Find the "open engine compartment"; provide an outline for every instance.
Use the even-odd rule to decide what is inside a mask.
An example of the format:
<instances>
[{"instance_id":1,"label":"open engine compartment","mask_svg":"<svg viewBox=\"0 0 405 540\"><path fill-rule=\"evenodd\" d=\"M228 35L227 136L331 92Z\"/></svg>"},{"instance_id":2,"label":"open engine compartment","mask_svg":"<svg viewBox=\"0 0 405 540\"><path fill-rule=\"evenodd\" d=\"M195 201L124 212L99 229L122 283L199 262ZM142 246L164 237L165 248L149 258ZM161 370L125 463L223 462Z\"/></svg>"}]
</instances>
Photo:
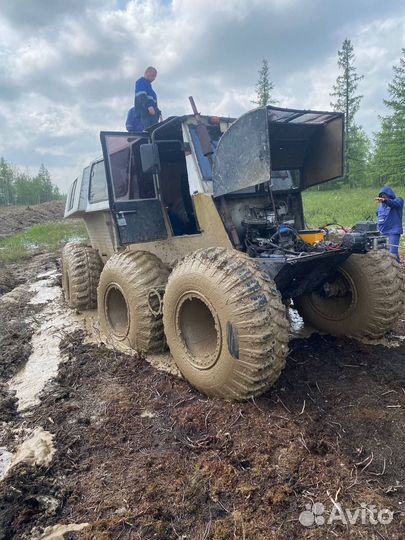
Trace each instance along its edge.
<instances>
[{"instance_id":1,"label":"open engine compartment","mask_svg":"<svg viewBox=\"0 0 405 540\"><path fill-rule=\"evenodd\" d=\"M305 226L301 191L291 184L288 189L277 189L281 184L271 183L244 189L217 199L220 214L236 247L256 259L266 270L269 275L275 282L283 297L294 297L303 293L321 289L336 277L337 268L353 253L365 253L372 249L386 248L386 239L379 234L375 223L370 222L367 227L361 224L356 225L351 229L335 231L332 236L327 228L309 230ZM291 176L285 175L286 184Z\"/></svg>"}]
</instances>

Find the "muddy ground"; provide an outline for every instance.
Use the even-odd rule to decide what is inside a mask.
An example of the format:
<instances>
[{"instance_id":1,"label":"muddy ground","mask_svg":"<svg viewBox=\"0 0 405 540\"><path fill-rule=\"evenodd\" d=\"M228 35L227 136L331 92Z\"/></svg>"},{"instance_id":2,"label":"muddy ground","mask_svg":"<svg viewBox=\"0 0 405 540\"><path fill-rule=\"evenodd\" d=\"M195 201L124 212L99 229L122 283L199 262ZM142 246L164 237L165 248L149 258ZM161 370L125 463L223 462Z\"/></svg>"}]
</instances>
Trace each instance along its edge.
<instances>
[{"instance_id":1,"label":"muddy ground","mask_svg":"<svg viewBox=\"0 0 405 540\"><path fill-rule=\"evenodd\" d=\"M18 206L0 207L0 240L6 238L24 230L36 224L42 223L59 221L63 219L65 201L52 201L36 205Z\"/></svg>"},{"instance_id":2,"label":"muddy ground","mask_svg":"<svg viewBox=\"0 0 405 540\"><path fill-rule=\"evenodd\" d=\"M404 486L405 324L403 316L392 336L379 346L313 334L306 338L292 339L286 369L273 389L258 400L240 404L206 399L178 377L152 366L142 357L108 349L100 339L94 314L80 315L70 312L62 302L57 254L44 254L6 268L17 284L0 298L0 410L1 432L0 470L6 473L0 484L0 539L61 538L61 525L74 525L82 530L68 533L68 538L92 539L233 540L316 538L403 538L404 514ZM352 511L353 525L345 513L330 522L336 508ZM17 455L21 461L10 468Z\"/></svg>"}]
</instances>

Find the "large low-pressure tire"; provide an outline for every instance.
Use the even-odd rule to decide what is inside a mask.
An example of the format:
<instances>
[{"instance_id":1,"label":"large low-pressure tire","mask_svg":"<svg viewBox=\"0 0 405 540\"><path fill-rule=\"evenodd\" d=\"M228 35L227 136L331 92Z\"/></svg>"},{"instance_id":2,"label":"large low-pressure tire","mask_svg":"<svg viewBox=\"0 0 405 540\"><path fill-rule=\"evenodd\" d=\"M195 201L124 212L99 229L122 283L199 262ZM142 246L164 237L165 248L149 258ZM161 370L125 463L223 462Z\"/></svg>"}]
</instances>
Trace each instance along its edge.
<instances>
[{"instance_id":1,"label":"large low-pressure tire","mask_svg":"<svg viewBox=\"0 0 405 540\"><path fill-rule=\"evenodd\" d=\"M100 275L102 268L102 262L96 250L89 246L77 243L67 243L62 250L62 285L66 302L71 308L75 308L79 310L94 309L97 304L97 288Z\"/></svg>"},{"instance_id":2,"label":"large low-pressure tire","mask_svg":"<svg viewBox=\"0 0 405 540\"><path fill-rule=\"evenodd\" d=\"M98 290L98 314L101 328L107 338L117 345L124 344L140 352L158 352L164 349L165 345L161 311L159 307L159 299L163 294L170 271L157 256L149 252L137 251L125 251L114 255L107 261L101 274Z\"/></svg>"},{"instance_id":3,"label":"large low-pressure tire","mask_svg":"<svg viewBox=\"0 0 405 540\"><path fill-rule=\"evenodd\" d=\"M403 312L405 287L404 278L400 266L386 250L369 251L365 254L352 254L341 266L338 270L338 276L336 280L325 287L320 291L302 295L294 299L294 304L303 319L315 328L331 335L373 339L382 337L391 329Z\"/></svg>"},{"instance_id":4,"label":"large low-pressure tire","mask_svg":"<svg viewBox=\"0 0 405 540\"><path fill-rule=\"evenodd\" d=\"M285 358L288 351L288 323L284 306L274 284L262 270L246 255L231 249L219 248L211 248L198 251L188 256L176 266L169 278L163 302L163 319L166 338L173 358L186 380L206 395L235 400L244 400L262 394L276 381L285 364Z\"/></svg>"}]
</instances>

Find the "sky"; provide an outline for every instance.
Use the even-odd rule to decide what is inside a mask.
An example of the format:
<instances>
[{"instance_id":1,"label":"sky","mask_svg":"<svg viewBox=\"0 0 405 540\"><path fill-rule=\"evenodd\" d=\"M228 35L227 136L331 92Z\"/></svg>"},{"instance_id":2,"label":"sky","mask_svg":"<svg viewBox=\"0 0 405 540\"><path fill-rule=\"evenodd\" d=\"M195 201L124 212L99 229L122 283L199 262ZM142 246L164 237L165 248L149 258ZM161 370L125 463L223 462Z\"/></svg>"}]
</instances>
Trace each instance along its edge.
<instances>
[{"instance_id":1,"label":"sky","mask_svg":"<svg viewBox=\"0 0 405 540\"><path fill-rule=\"evenodd\" d=\"M363 96L357 121L370 135L379 128L379 115L385 113L383 99L387 97L387 87L405 45L404 0L217 0L0 0L0 156L24 170L35 174L42 162L48 168L55 183L64 191L87 164L101 153L99 134L101 130L125 131L125 119L134 97L134 82L149 64L157 67L159 73L154 85L164 117L191 112L188 97L192 94L202 114L238 116L252 108L258 73L263 57L269 61L275 97L281 107L330 110L330 92L338 74L337 53L345 38L351 39L354 48L358 73L364 76L357 91Z\"/></svg>"}]
</instances>

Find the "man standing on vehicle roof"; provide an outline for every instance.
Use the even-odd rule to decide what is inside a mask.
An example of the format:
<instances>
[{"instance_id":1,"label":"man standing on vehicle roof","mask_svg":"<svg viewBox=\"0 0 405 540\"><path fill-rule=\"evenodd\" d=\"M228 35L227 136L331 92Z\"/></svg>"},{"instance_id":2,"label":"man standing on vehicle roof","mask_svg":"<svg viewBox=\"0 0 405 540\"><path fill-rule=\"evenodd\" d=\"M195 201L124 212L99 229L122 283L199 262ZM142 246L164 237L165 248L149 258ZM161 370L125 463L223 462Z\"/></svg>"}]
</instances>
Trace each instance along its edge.
<instances>
[{"instance_id":1,"label":"man standing on vehicle roof","mask_svg":"<svg viewBox=\"0 0 405 540\"><path fill-rule=\"evenodd\" d=\"M134 106L129 110L126 123L126 127L129 132L142 131L152 125L158 123L162 112L158 109L157 96L151 84L155 79L157 75L157 70L152 66L148 66L145 71L144 76L138 79L135 84L135 99Z\"/></svg>"},{"instance_id":2,"label":"man standing on vehicle roof","mask_svg":"<svg viewBox=\"0 0 405 540\"><path fill-rule=\"evenodd\" d=\"M403 232L403 225L402 227L404 199L396 196L393 190L389 187L383 187L375 200L380 203L377 213L378 223L378 229L383 235L388 237L389 241L390 253L393 253L396 257L397 261L400 262L399 249L400 238Z\"/></svg>"}]
</instances>

